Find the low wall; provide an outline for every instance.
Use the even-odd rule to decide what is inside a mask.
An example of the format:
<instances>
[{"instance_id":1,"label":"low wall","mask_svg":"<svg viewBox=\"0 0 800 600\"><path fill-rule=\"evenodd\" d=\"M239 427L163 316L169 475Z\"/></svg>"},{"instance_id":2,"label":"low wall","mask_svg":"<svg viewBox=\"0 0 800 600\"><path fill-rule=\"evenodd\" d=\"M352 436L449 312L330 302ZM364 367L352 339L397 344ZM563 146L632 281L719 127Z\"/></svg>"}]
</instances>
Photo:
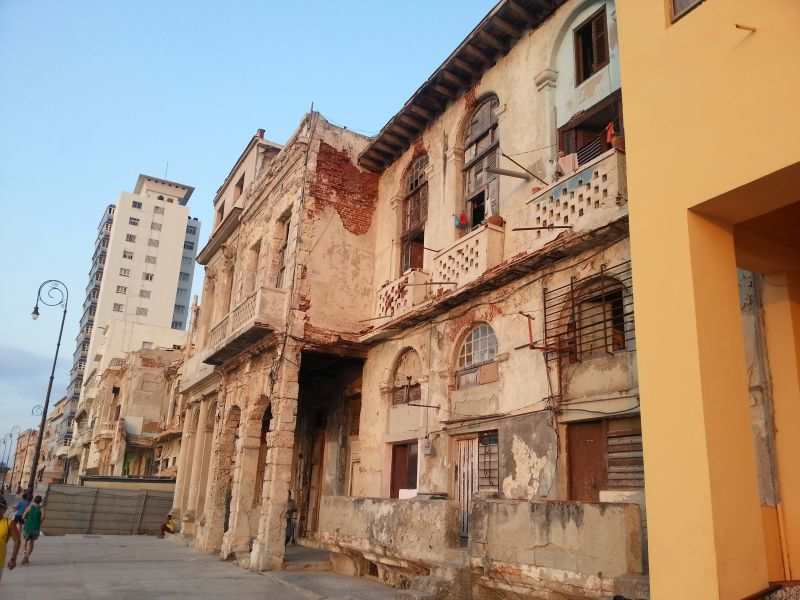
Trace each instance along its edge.
<instances>
[{"instance_id":1,"label":"low wall","mask_svg":"<svg viewBox=\"0 0 800 600\"><path fill-rule=\"evenodd\" d=\"M562 502L556 501L528 501L497 499L475 499L470 524L470 561L473 573L473 587L520 592L527 590L546 590L585 598L606 597L614 593L618 586L617 579L640 575L643 571L641 514L636 504ZM476 590L473 597L484 597Z\"/></svg>"},{"instance_id":2,"label":"low wall","mask_svg":"<svg viewBox=\"0 0 800 600\"><path fill-rule=\"evenodd\" d=\"M442 564L453 558L453 553L458 547L458 507L454 502L443 500L423 500L415 499L403 500L325 496L322 501L320 510L319 541L330 550L348 553L356 552L371 560L384 558L389 564L405 561L416 564Z\"/></svg>"}]
</instances>

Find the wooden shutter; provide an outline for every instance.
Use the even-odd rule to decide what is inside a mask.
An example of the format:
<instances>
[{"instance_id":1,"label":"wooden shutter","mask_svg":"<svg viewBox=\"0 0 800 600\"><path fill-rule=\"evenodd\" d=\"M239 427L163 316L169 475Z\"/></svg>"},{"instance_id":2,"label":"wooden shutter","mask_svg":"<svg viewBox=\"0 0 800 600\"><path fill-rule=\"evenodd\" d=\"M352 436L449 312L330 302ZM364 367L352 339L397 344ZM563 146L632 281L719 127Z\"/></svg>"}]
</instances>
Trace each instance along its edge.
<instances>
[{"instance_id":1,"label":"wooden shutter","mask_svg":"<svg viewBox=\"0 0 800 600\"><path fill-rule=\"evenodd\" d=\"M640 417L635 417L609 420L607 428L608 481L607 489L640 489L644 487L643 453Z\"/></svg>"},{"instance_id":2,"label":"wooden shutter","mask_svg":"<svg viewBox=\"0 0 800 600\"><path fill-rule=\"evenodd\" d=\"M603 10L593 18L592 25L593 65L592 70L595 72L609 61L608 53L609 53L608 47L606 21L606 12Z\"/></svg>"}]
</instances>

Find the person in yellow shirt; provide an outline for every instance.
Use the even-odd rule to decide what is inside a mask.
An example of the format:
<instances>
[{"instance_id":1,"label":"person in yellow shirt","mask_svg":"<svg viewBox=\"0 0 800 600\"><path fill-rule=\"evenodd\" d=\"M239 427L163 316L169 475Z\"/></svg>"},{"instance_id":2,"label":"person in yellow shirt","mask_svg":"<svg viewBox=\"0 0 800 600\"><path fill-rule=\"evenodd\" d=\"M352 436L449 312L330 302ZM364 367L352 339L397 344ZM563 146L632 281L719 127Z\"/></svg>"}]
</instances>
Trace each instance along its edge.
<instances>
[{"instance_id":1,"label":"person in yellow shirt","mask_svg":"<svg viewBox=\"0 0 800 600\"><path fill-rule=\"evenodd\" d=\"M13 570L16 566L16 561L20 546L20 535L18 525L14 520L8 518L6 514L8 507L6 499L0 495L0 581L2 578L3 568L5 564L7 544L9 537L14 541L12 556L8 562L8 566L9 570Z\"/></svg>"}]
</instances>

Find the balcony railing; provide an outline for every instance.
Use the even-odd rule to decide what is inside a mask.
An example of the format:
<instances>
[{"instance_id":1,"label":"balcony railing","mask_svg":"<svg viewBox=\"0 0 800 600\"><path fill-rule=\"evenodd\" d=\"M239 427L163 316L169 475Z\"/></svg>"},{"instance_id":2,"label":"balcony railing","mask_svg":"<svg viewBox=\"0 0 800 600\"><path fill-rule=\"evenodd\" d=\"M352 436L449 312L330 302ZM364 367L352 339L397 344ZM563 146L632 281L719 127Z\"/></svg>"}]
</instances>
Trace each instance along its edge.
<instances>
[{"instance_id":1,"label":"balcony railing","mask_svg":"<svg viewBox=\"0 0 800 600\"><path fill-rule=\"evenodd\" d=\"M400 277L391 282L387 282L377 293L377 315L399 317L427 299L429 285L425 285L430 281L430 274L420 270L409 270Z\"/></svg>"},{"instance_id":2,"label":"balcony railing","mask_svg":"<svg viewBox=\"0 0 800 600\"><path fill-rule=\"evenodd\" d=\"M238 353L266 334L283 329L285 320L288 294L287 290L263 286L233 309L210 331L206 351L208 353L203 362L214 365L219 364Z\"/></svg>"},{"instance_id":3,"label":"balcony railing","mask_svg":"<svg viewBox=\"0 0 800 600\"><path fill-rule=\"evenodd\" d=\"M618 150L611 149L583 165L576 171L563 177L548 187L540 191L529 201L531 226L554 229L538 229L529 233L543 244L552 240L567 227L574 231L589 231L610 223L627 214L627 189L625 171L625 153Z\"/></svg>"},{"instance_id":4,"label":"balcony railing","mask_svg":"<svg viewBox=\"0 0 800 600\"><path fill-rule=\"evenodd\" d=\"M452 245L435 256L434 261L434 278L433 295L454 291L475 280L502 261L503 253L504 231L502 226L486 223L461 238Z\"/></svg>"}]
</instances>

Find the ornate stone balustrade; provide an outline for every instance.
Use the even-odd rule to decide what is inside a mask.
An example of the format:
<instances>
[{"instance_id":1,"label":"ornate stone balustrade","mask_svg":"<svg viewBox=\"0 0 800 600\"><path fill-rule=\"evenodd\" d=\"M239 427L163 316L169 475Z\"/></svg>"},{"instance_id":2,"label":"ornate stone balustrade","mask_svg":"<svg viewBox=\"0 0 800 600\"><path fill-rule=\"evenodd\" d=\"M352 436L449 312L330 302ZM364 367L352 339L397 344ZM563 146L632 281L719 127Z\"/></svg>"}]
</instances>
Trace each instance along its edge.
<instances>
[{"instance_id":1,"label":"ornate stone balustrade","mask_svg":"<svg viewBox=\"0 0 800 600\"><path fill-rule=\"evenodd\" d=\"M454 291L475 280L502 261L503 253L504 227L487 223L470 232L458 240L453 245L437 254L434 259L434 283L432 287L435 295Z\"/></svg>"},{"instance_id":2,"label":"ornate stone balustrade","mask_svg":"<svg viewBox=\"0 0 800 600\"><path fill-rule=\"evenodd\" d=\"M383 285L377 293L377 316L400 316L427 299L429 286L425 285L430 281L430 274L420 270L409 270L400 277Z\"/></svg>"}]
</instances>

